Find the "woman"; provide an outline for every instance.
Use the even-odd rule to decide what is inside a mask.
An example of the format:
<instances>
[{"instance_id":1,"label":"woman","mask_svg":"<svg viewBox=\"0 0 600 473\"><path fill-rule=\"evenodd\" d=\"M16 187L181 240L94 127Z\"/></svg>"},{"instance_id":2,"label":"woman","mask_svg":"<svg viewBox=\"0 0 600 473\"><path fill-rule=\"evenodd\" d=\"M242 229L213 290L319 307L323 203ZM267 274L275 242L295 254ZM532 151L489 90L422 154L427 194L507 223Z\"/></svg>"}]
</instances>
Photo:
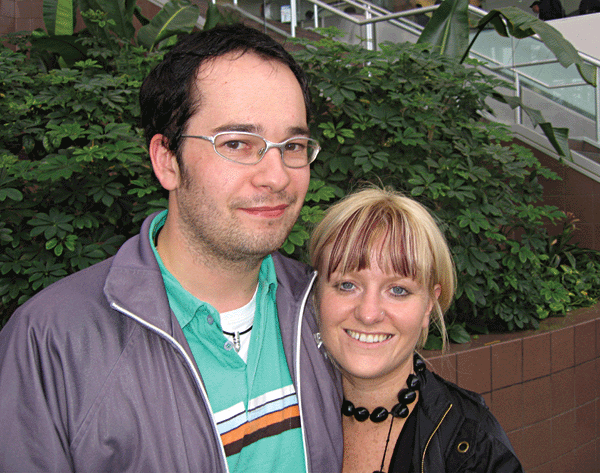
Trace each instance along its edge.
<instances>
[{"instance_id":1,"label":"woman","mask_svg":"<svg viewBox=\"0 0 600 473\"><path fill-rule=\"evenodd\" d=\"M455 288L454 266L446 242L431 215L416 201L387 190L368 189L353 194L330 208L313 233L310 244L310 258L319 275L315 288L315 301L319 318L320 332L317 336L342 374L345 400L342 406L344 441L343 473L400 472L519 472L523 470L506 435L479 395L459 388L427 370L423 361L416 353L426 340L430 323L436 324L446 339L443 314L451 304Z\"/></svg>"}]
</instances>

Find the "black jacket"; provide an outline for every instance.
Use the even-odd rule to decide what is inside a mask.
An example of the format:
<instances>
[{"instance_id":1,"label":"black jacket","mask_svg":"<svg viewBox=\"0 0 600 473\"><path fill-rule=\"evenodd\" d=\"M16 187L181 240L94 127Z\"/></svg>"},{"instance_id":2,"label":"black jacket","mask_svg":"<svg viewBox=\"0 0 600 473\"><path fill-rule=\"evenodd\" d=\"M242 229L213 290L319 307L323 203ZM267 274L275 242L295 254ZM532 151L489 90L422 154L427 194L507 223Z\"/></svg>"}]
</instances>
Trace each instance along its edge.
<instances>
[{"instance_id":1,"label":"black jacket","mask_svg":"<svg viewBox=\"0 0 600 473\"><path fill-rule=\"evenodd\" d=\"M506 434L498 422L488 409L481 395L463 389L426 370L419 375L421 382L419 406L417 412L412 466L414 473L472 473L504 473L523 472L522 466L517 458Z\"/></svg>"},{"instance_id":2,"label":"black jacket","mask_svg":"<svg viewBox=\"0 0 600 473\"><path fill-rule=\"evenodd\" d=\"M561 0L541 0L539 4L539 19L544 21L562 18L565 17L565 11L560 1Z\"/></svg>"}]
</instances>

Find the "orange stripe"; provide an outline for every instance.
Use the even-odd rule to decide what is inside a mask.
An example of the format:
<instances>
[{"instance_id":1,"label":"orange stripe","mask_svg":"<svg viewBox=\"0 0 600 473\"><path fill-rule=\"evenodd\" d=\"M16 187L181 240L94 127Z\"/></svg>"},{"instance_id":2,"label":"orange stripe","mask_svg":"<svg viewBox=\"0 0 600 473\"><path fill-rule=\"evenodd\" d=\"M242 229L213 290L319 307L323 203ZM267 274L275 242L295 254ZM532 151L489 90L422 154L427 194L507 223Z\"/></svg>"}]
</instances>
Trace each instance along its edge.
<instances>
[{"instance_id":1,"label":"orange stripe","mask_svg":"<svg viewBox=\"0 0 600 473\"><path fill-rule=\"evenodd\" d=\"M299 417L299 409L297 403L296 405L290 406L280 411L274 412L261 417L253 421L245 423L232 431L226 433L221 436L223 445L235 442L252 433L269 425L275 424L287 419L295 417Z\"/></svg>"}]
</instances>

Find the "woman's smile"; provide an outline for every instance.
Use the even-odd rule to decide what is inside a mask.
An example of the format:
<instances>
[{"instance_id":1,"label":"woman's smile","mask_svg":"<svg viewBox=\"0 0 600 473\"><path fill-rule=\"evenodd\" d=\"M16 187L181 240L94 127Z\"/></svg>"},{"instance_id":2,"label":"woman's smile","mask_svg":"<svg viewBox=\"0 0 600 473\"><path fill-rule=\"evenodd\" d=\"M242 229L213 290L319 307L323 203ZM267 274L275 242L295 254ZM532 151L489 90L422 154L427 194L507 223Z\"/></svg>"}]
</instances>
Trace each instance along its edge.
<instances>
[{"instance_id":1,"label":"woman's smile","mask_svg":"<svg viewBox=\"0 0 600 473\"><path fill-rule=\"evenodd\" d=\"M393 335L392 334L378 333L367 333L355 331L349 329L345 329L345 331L349 336L355 340L366 343L380 343L390 339Z\"/></svg>"}]
</instances>

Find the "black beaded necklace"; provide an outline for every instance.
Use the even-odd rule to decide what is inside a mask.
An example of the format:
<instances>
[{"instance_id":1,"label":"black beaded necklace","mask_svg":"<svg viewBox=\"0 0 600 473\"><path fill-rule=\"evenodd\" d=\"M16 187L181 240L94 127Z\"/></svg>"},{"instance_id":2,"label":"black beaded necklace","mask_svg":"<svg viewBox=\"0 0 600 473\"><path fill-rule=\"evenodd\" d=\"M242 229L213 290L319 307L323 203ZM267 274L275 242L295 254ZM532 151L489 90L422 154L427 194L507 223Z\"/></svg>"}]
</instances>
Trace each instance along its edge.
<instances>
[{"instance_id":1,"label":"black beaded necklace","mask_svg":"<svg viewBox=\"0 0 600 473\"><path fill-rule=\"evenodd\" d=\"M400 390L397 396L399 402L389 411L384 407L376 407L371 414L365 407L355 407L353 403L344 398L341 411L344 416L353 417L359 422L363 422L368 419L375 423L379 423L385 421L391 413L392 419L388 433L381 465L379 470L372 473L383 473L384 464L393 424L394 418L406 418L410 412L408 405L412 404L416 399L418 391L420 387L420 380L417 375L411 373L407 378L406 383L407 387ZM416 352L413 357L413 365L415 373L419 374L424 371L426 367L425 363Z\"/></svg>"}]
</instances>

